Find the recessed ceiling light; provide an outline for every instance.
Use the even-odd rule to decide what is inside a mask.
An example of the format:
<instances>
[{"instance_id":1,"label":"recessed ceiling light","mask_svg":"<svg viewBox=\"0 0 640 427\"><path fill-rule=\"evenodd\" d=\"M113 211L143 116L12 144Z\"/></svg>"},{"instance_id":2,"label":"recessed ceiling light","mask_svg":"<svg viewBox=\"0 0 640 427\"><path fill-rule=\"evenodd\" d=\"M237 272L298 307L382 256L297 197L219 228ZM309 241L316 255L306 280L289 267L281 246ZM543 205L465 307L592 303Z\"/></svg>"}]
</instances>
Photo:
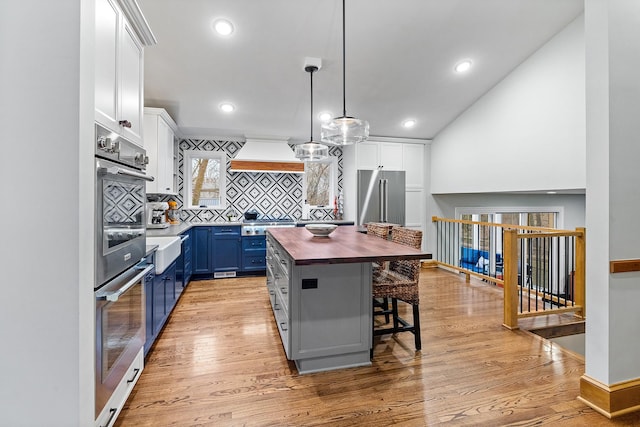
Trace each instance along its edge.
<instances>
[{"instance_id":1,"label":"recessed ceiling light","mask_svg":"<svg viewBox=\"0 0 640 427\"><path fill-rule=\"evenodd\" d=\"M318 118L323 122L327 122L327 121L331 120L332 116L331 113L327 112L323 112L318 114Z\"/></svg>"},{"instance_id":2,"label":"recessed ceiling light","mask_svg":"<svg viewBox=\"0 0 640 427\"><path fill-rule=\"evenodd\" d=\"M223 103L219 105L220 110L226 113L229 113L234 111L235 110L235 106L233 104L229 103Z\"/></svg>"},{"instance_id":3,"label":"recessed ceiling light","mask_svg":"<svg viewBox=\"0 0 640 427\"><path fill-rule=\"evenodd\" d=\"M469 71L473 63L469 60L464 60L460 62L454 67L455 72L462 73Z\"/></svg>"},{"instance_id":4,"label":"recessed ceiling light","mask_svg":"<svg viewBox=\"0 0 640 427\"><path fill-rule=\"evenodd\" d=\"M555 191L547 191L547 194L557 194L557 192Z\"/></svg>"},{"instance_id":5,"label":"recessed ceiling light","mask_svg":"<svg viewBox=\"0 0 640 427\"><path fill-rule=\"evenodd\" d=\"M402 126L406 128L411 128L415 126L416 124L416 120L414 119L408 119L404 121L403 120Z\"/></svg>"},{"instance_id":6,"label":"recessed ceiling light","mask_svg":"<svg viewBox=\"0 0 640 427\"><path fill-rule=\"evenodd\" d=\"M227 36L233 33L234 29L234 28L233 24L229 21L225 19L218 19L213 22L213 27L218 34L223 36Z\"/></svg>"}]
</instances>

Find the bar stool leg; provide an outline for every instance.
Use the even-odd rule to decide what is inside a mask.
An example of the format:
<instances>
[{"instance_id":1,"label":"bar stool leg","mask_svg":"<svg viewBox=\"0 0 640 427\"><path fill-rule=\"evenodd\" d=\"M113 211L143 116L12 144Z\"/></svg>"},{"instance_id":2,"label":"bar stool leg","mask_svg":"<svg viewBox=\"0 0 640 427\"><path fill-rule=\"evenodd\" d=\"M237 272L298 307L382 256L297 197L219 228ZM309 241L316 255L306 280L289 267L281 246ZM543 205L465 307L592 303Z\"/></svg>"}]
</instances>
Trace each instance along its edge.
<instances>
[{"instance_id":1,"label":"bar stool leg","mask_svg":"<svg viewBox=\"0 0 640 427\"><path fill-rule=\"evenodd\" d=\"M414 330L415 346L416 350L421 350L421 333L419 315L419 306L418 304L414 304L412 305L413 309L413 320Z\"/></svg>"},{"instance_id":2,"label":"bar stool leg","mask_svg":"<svg viewBox=\"0 0 640 427\"><path fill-rule=\"evenodd\" d=\"M399 318L398 309L398 303L396 298L392 298L392 313L393 321L394 333L397 333L399 329L399 323L398 316Z\"/></svg>"}]
</instances>

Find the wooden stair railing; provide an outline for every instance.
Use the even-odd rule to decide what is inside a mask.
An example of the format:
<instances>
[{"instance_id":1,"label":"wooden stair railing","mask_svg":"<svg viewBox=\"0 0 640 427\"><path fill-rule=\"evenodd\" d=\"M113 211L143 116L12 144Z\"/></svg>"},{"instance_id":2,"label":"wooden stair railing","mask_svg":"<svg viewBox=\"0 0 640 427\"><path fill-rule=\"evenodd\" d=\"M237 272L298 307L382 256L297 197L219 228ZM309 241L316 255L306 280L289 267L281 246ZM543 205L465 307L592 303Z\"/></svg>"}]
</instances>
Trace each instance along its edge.
<instances>
[{"instance_id":1,"label":"wooden stair railing","mask_svg":"<svg viewBox=\"0 0 640 427\"><path fill-rule=\"evenodd\" d=\"M586 229L577 227L575 231L547 228L451 219L432 217L433 222L446 223L448 228L444 232L437 226L437 244L435 261L439 267L456 270L465 274L468 283L471 275L504 287L504 313L503 326L509 329L518 329L518 318L571 312L580 317L585 318L585 243ZM502 237L502 274L497 276L496 271L480 272L461 267L462 263L460 259L463 249L460 243L462 234L461 229L462 224L469 224L479 227L491 227L499 230L496 234Z\"/></svg>"}]
</instances>

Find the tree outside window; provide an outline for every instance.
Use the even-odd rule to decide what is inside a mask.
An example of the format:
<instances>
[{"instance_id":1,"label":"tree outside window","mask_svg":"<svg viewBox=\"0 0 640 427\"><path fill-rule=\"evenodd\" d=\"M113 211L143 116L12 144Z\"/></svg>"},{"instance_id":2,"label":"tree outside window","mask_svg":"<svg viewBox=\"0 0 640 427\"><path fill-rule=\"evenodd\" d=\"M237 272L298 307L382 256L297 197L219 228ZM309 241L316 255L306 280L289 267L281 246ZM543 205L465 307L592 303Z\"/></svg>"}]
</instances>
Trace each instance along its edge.
<instances>
[{"instance_id":1,"label":"tree outside window","mask_svg":"<svg viewBox=\"0 0 640 427\"><path fill-rule=\"evenodd\" d=\"M216 152L194 151L186 151L184 154L184 162L185 168L184 175L185 179L184 198L187 208L211 208L215 209L220 208L224 208L225 203L226 157L224 153Z\"/></svg>"},{"instance_id":2,"label":"tree outside window","mask_svg":"<svg viewBox=\"0 0 640 427\"><path fill-rule=\"evenodd\" d=\"M336 164L335 157L330 157L321 161L305 162L305 174L304 179L305 187L306 203L312 206L321 207L333 206L335 186Z\"/></svg>"}]
</instances>

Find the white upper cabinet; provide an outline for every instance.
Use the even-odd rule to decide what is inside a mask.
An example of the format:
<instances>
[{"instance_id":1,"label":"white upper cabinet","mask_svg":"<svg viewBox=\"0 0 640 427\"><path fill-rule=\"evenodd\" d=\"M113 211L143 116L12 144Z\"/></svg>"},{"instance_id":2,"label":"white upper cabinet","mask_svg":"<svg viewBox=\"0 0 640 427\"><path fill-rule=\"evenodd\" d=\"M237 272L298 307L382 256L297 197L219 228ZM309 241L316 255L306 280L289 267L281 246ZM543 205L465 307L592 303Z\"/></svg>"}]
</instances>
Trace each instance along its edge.
<instances>
[{"instance_id":1,"label":"white upper cabinet","mask_svg":"<svg viewBox=\"0 0 640 427\"><path fill-rule=\"evenodd\" d=\"M95 60L95 120L107 128L123 136L133 142L142 145L143 117L143 49L145 45L155 44L155 39L134 0L95 0L96 39Z\"/></svg>"},{"instance_id":2,"label":"white upper cabinet","mask_svg":"<svg viewBox=\"0 0 640 427\"><path fill-rule=\"evenodd\" d=\"M395 143L363 142L357 145L357 169L372 170L381 167L387 170L403 170L403 157L402 152L404 144Z\"/></svg>"},{"instance_id":3,"label":"white upper cabinet","mask_svg":"<svg viewBox=\"0 0 640 427\"><path fill-rule=\"evenodd\" d=\"M95 101L96 121L108 127L113 130L113 123L117 123L117 90L118 86L117 77L117 46L119 30L120 14L116 5L111 0L96 0L96 6L95 13L96 17L95 62Z\"/></svg>"},{"instance_id":4,"label":"white upper cabinet","mask_svg":"<svg viewBox=\"0 0 640 427\"><path fill-rule=\"evenodd\" d=\"M122 128L123 135L135 142L142 143L142 137L143 127L142 123L143 109L143 48L133 31L132 27L124 20L122 31L122 39L120 55L120 67L121 75L119 96L120 94L120 110L119 123Z\"/></svg>"},{"instance_id":5,"label":"white upper cabinet","mask_svg":"<svg viewBox=\"0 0 640 427\"><path fill-rule=\"evenodd\" d=\"M175 145L175 134L177 131L177 126L173 120L164 109L156 108L144 108L144 147L149 158L149 163L146 170L147 174L156 178L151 182L147 182L146 192L160 194L177 194L177 154Z\"/></svg>"},{"instance_id":6,"label":"white upper cabinet","mask_svg":"<svg viewBox=\"0 0 640 427\"><path fill-rule=\"evenodd\" d=\"M425 159L424 144L403 144L402 160L403 168L406 172L406 188L424 188L425 172Z\"/></svg>"},{"instance_id":7,"label":"white upper cabinet","mask_svg":"<svg viewBox=\"0 0 640 427\"><path fill-rule=\"evenodd\" d=\"M397 138L389 138L375 137L358 144L343 147L343 188L345 199L345 219L355 219L357 209L356 202L357 198L356 181L357 171L362 169L371 170L381 167L385 170L405 171L406 226L426 231L426 196L426 148L427 140L420 141Z\"/></svg>"}]
</instances>

